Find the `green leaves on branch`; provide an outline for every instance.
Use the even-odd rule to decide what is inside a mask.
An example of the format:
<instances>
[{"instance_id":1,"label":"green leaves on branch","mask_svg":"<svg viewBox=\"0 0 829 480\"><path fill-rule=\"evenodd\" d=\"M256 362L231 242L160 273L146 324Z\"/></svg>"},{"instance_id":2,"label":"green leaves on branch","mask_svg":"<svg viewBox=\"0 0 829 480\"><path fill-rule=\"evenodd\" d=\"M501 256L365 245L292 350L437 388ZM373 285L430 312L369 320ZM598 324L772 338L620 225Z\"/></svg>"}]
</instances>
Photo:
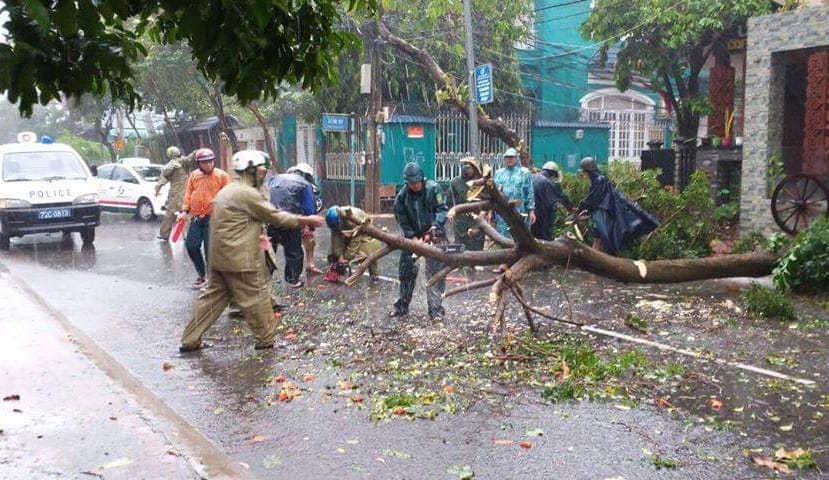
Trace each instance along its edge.
<instances>
[{"instance_id":1,"label":"green leaves on branch","mask_svg":"<svg viewBox=\"0 0 829 480\"><path fill-rule=\"evenodd\" d=\"M29 0L22 2L6 2L2 8L9 16L3 27L7 30L8 44L0 44L0 92L6 92L10 102L19 104L20 113L31 116L34 103L45 105L51 100L67 97L79 97L85 93L100 95L109 92L115 97L134 103L137 99L132 83L130 61L145 53L136 33L122 19L138 14L139 10L132 2L116 2L107 10L88 1L61 2L51 11L52 2Z\"/></svg>"},{"instance_id":2,"label":"green leaves on branch","mask_svg":"<svg viewBox=\"0 0 829 480\"><path fill-rule=\"evenodd\" d=\"M771 3L766 0L627 0L596 0L594 9L580 29L584 37L603 44L600 51L605 55L610 47L619 46L614 72L617 88L625 91L636 78L644 79L655 91L665 94L676 109L700 95L699 75L712 50L710 45L721 43L727 34L753 16L768 13ZM682 108L679 120L680 136L695 137L700 113Z\"/></svg>"},{"instance_id":3,"label":"green leaves on branch","mask_svg":"<svg viewBox=\"0 0 829 480\"><path fill-rule=\"evenodd\" d=\"M773 272L774 283L779 291L784 292L791 290L797 292L811 291L822 292L829 290L829 219L822 218L812 223L808 229L798 234L793 245L779 261Z\"/></svg>"},{"instance_id":4,"label":"green leaves on branch","mask_svg":"<svg viewBox=\"0 0 829 480\"><path fill-rule=\"evenodd\" d=\"M297 0L289 3L273 0L183 2L179 0L142 1L102 0L59 1L28 0L19 2L6 2L2 8L10 16L5 26L9 43L0 45L0 92L8 92L10 102L19 102L20 113L30 115L33 103L45 104L62 96L79 97L85 93L106 94L132 105L138 101L131 64L146 54L140 38L145 31L158 41L166 43L184 42L188 44L200 70L209 79L223 83L226 94L237 96L242 103L277 95L283 82L315 88L337 79L334 61L338 52L359 43L357 36L337 30L336 23L340 17L340 4L347 3L346 9L374 11L375 0Z\"/></svg>"}]
</instances>

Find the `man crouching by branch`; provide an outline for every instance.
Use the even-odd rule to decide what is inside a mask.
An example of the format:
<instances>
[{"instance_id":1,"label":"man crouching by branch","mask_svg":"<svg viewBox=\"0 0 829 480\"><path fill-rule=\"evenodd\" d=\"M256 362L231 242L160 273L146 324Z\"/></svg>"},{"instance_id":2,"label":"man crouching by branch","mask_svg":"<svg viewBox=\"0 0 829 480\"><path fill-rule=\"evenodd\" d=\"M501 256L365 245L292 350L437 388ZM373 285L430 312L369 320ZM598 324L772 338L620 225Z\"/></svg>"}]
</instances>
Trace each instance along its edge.
<instances>
[{"instance_id":1,"label":"man crouching by branch","mask_svg":"<svg viewBox=\"0 0 829 480\"><path fill-rule=\"evenodd\" d=\"M241 151L233 155L232 165L238 177L235 181L221 191L216 198L213 216L210 223L209 268L208 287L197 299L192 319L185 329L179 351L192 352L211 345L201 341L202 336L215 322L231 301L238 305L257 340L256 349L273 348L276 324L270 294L270 286L263 270L264 254L260 247L263 232L262 225L266 223L284 228L298 228L302 226L320 227L325 221L319 216L301 216L278 210L263 196L259 189L267 172L266 161L261 153L254 151Z\"/></svg>"},{"instance_id":2,"label":"man crouching by branch","mask_svg":"<svg viewBox=\"0 0 829 480\"><path fill-rule=\"evenodd\" d=\"M350 263L361 262L373 253L382 249L382 242L362 232L359 228L365 223L371 222L368 214L359 208L348 206L335 206L329 208L325 215L325 219L331 233L328 259L330 267L324 277L326 281L337 282L340 274L345 274L348 269ZM375 261L368 268L371 281L377 282L379 275L379 267Z\"/></svg>"},{"instance_id":3,"label":"man crouching by branch","mask_svg":"<svg viewBox=\"0 0 829 480\"><path fill-rule=\"evenodd\" d=\"M411 162L404 167L403 174L405 185L397 194L394 204L395 217L401 228L405 238L427 243L438 244L445 242L445 225L448 210L444 200L441 187L434 182L425 180L422 168L417 163ZM401 250L399 266L400 296L394 305L394 309L388 314L392 317L407 315L415 286L418 270L416 260L409 251ZM428 315L433 319L443 317L445 312L442 306L442 295L445 289L445 280L441 280L437 285L427 288ZM443 263L426 257L426 277L430 278L442 269Z\"/></svg>"}]
</instances>

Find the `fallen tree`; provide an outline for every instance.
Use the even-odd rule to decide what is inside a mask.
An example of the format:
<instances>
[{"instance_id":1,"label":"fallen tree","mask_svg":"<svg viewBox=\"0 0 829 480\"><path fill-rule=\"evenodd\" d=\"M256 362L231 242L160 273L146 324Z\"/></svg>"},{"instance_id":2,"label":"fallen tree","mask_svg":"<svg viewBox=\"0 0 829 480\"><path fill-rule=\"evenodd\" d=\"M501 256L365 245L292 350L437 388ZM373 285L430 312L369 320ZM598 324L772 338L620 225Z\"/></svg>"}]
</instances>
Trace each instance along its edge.
<instances>
[{"instance_id":1,"label":"fallen tree","mask_svg":"<svg viewBox=\"0 0 829 480\"><path fill-rule=\"evenodd\" d=\"M466 266L507 265L506 271L487 279L474 282L445 292L444 297L479 288L490 287L489 301L495 306L493 333L503 333L505 325L505 312L510 292L521 305L531 330L535 331L532 314L547 315L526 302L520 282L530 272L543 267L555 265L580 268L601 276L629 283L672 283L731 277L757 277L770 274L778 257L772 253L737 254L706 258L645 261L615 257L596 250L572 238L560 237L550 242L535 239L520 216L506 198L496 187L490 176L476 181L483 186L481 197L489 199L459 205L450 210L449 216L465 213L473 213L478 228L504 249L483 251L467 251L460 253L447 253L436 246L390 233L366 222L359 227L362 231L386 244L383 249L366 258L346 283L352 284L373 262L395 250L401 249L422 257L432 258L446 264L444 268L427 281L430 285L436 283L456 269ZM505 219L514 238L508 239L498 234L479 213L492 209Z\"/></svg>"}]
</instances>

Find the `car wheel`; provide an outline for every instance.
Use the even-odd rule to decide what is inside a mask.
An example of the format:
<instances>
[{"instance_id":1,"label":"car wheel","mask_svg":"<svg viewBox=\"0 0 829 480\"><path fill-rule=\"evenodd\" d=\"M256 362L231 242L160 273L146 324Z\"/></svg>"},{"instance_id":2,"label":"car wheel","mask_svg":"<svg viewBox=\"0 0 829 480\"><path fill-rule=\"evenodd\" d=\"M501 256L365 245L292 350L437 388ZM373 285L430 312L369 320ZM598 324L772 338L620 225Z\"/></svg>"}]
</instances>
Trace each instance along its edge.
<instances>
[{"instance_id":1,"label":"car wheel","mask_svg":"<svg viewBox=\"0 0 829 480\"><path fill-rule=\"evenodd\" d=\"M80 231L81 237L84 245L89 245L95 242L95 227L87 227Z\"/></svg>"},{"instance_id":2,"label":"car wheel","mask_svg":"<svg viewBox=\"0 0 829 480\"><path fill-rule=\"evenodd\" d=\"M154 212L153 207L149 199L143 197L138 200L136 216L141 220L146 221L154 220L156 216Z\"/></svg>"},{"instance_id":3,"label":"car wheel","mask_svg":"<svg viewBox=\"0 0 829 480\"><path fill-rule=\"evenodd\" d=\"M4 233L0 233L0 250L7 251L10 249L10 237Z\"/></svg>"}]
</instances>

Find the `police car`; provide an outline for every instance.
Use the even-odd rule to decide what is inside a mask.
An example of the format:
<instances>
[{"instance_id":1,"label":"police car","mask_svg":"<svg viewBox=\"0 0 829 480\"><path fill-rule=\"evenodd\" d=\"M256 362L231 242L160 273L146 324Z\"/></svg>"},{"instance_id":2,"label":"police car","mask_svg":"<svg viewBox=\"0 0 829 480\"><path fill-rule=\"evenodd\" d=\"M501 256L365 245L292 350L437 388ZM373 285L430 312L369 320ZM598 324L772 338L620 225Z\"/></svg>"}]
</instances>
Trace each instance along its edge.
<instances>
[{"instance_id":1,"label":"police car","mask_svg":"<svg viewBox=\"0 0 829 480\"><path fill-rule=\"evenodd\" d=\"M154 188L160 177L163 165L153 164L146 158L125 158L116 163L106 164L97 167L99 201L102 209L111 212L131 213L141 220L148 221L153 219L158 215L163 215L169 188L167 184L161 189L159 197L155 195Z\"/></svg>"},{"instance_id":2,"label":"police car","mask_svg":"<svg viewBox=\"0 0 829 480\"><path fill-rule=\"evenodd\" d=\"M98 202L97 184L87 164L73 148L68 145L53 143L46 136L39 142L36 135L31 132L24 132L18 135L18 143L0 145L0 250L9 250L11 238L29 234L49 232L80 232L84 244L92 244L95 238L95 229L100 223L100 208Z\"/></svg>"}]
</instances>

